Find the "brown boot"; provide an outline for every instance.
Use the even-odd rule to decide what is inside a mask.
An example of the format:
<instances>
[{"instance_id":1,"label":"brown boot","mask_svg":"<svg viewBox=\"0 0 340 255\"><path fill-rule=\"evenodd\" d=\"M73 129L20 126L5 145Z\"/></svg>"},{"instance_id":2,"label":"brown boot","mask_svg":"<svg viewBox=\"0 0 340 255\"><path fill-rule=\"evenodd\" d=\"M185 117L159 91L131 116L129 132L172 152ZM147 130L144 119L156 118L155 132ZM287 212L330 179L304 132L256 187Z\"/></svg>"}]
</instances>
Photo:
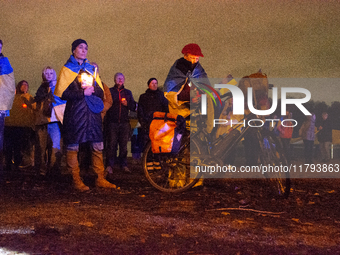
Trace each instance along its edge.
<instances>
[{"instance_id":1,"label":"brown boot","mask_svg":"<svg viewBox=\"0 0 340 255\"><path fill-rule=\"evenodd\" d=\"M89 187L84 184L80 177L80 172L77 155L79 153L76 151L70 151L68 150L66 155L67 165L68 170L72 173L74 188L81 192L88 191L89 189Z\"/></svg>"},{"instance_id":2,"label":"brown boot","mask_svg":"<svg viewBox=\"0 0 340 255\"><path fill-rule=\"evenodd\" d=\"M93 149L92 154L92 165L93 169L98 176L96 181L96 185L97 187L106 188L110 188L117 189L117 186L107 181L104 177L104 171L103 156L102 151L94 151Z\"/></svg>"}]
</instances>

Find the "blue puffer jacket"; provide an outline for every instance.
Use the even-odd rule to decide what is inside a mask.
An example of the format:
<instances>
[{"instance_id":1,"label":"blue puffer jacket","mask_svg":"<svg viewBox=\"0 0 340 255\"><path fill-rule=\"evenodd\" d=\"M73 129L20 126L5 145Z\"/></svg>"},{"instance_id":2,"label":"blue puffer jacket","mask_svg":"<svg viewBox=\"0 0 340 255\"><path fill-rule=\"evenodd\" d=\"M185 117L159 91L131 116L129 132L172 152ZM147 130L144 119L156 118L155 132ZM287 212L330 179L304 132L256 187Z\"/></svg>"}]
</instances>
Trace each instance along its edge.
<instances>
[{"instance_id":1,"label":"blue puffer jacket","mask_svg":"<svg viewBox=\"0 0 340 255\"><path fill-rule=\"evenodd\" d=\"M102 120L100 112L99 113L95 113L91 111L87 103L85 98L84 91L81 87L77 77L68 87L63 93L61 99L63 100L67 100L64 116L63 128L64 136L64 140L65 144L78 144L86 142L103 142L102 125ZM97 84L95 87L95 91L92 95L97 97L103 100L103 91Z\"/></svg>"},{"instance_id":2,"label":"blue puffer jacket","mask_svg":"<svg viewBox=\"0 0 340 255\"><path fill-rule=\"evenodd\" d=\"M112 97L113 103L109 110L107 111L106 116L106 122L107 124L112 123L124 123L129 122L129 111L136 111L136 103L130 90L124 88L124 86L120 89L118 89L118 85L113 86L115 87L110 88L111 95ZM125 106L120 102L122 102L122 98L126 98L124 99L127 100L127 106Z\"/></svg>"}]
</instances>

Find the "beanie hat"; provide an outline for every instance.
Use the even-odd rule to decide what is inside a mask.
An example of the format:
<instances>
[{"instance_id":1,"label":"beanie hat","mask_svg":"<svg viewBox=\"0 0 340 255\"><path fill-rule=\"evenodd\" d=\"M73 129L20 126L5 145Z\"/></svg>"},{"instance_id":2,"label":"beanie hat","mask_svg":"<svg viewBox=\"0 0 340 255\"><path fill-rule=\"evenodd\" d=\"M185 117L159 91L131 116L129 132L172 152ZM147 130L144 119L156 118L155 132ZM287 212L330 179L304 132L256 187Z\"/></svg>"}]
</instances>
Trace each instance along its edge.
<instances>
[{"instance_id":1,"label":"beanie hat","mask_svg":"<svg viewBox=\"0 0 340 255\"><path fill-rule=\"evenodd\" d=\"M72 54L73 52L78 46L79 45L82 43L86 44L88 46L87 42L85 40L81 39L79 39L75 40L72 44Z\"/></svg>"},{"instance_id":2,"label":"beanie hat","mask_svg":"<svg viewBox=\"0 0 340 255\"><path fill-rule=\"evenodd\" d=\"M154 80L159 81L155 78L150 78L147 83L148 87L151 82L152 81Z\"/></svg>"},{"instance_id":3,"label":"beanie hat","mask_svg":"<svg viewBox=\"0 0 340 255\"><path fill-rule=\"evenodd\" d=\"M187 44L182 50L182 54L189 54L197 56L204 57L204 55L203 55L199 46L199 45L192 43L191 44Z\"/></svg>"}]
</instances>

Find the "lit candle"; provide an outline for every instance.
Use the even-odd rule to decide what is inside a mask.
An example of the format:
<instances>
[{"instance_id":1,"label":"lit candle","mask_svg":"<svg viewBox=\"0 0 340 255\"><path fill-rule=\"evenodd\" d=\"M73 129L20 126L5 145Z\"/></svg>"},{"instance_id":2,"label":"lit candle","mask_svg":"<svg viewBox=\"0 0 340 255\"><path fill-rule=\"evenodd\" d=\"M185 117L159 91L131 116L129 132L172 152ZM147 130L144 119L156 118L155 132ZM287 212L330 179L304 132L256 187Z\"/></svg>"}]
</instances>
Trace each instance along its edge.
<instances>
[{"instance_id":1,"label":"lit candle","mask_svg":"<svg viewBox=\"0 0 340 255\"><path fill-rule=\"evenodd\" d=\"M92 86L93 80L92 76L84 72L83 74L82 72L81 79L82 82L81 83L83 88L86 87Z\"/></svg>"}]
</instances>

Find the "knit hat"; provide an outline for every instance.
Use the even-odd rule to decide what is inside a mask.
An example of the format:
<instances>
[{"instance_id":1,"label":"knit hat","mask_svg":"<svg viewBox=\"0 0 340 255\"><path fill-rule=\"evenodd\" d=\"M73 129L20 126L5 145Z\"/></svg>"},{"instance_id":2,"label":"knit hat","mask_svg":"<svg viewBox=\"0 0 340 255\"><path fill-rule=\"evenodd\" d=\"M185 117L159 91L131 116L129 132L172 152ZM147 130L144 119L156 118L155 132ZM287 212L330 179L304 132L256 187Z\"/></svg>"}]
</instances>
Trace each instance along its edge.
<instances>
[{"instance_id":1,"label":"knit hat","mask_svg":"<svg viewBox=\"0 0 340 255\"><path fill-rule=\"evenodd\" d=\"M159 81L155 78L150 78L147 83L148 87L151 82L152 81L154 80Z\"/></svg>"},{"instance_id":2,"label":"knit hat","mask_svg":"<svg viewBox=\"0 0 340 255\"><path fill-rule=\"evenodd\" d=\"M199 46L199 45L192 43L191 44L187 44L182 50L182 54L189 54L197 56L204 57L204 55L203 55Z\"/></svg>"},{"instance_id":3,"label":"knit hat","mask_svg":"<svg viewBox=\"0 0 340 255\"><path fill-rule=\"evenodd\" d=\"M79 45L82 43L86 44L88 46L87 42L85 40L81 39L79 39L75 40L72 44L72 54L73 52L78 46Z\"/></svg>"}]
</instances>

